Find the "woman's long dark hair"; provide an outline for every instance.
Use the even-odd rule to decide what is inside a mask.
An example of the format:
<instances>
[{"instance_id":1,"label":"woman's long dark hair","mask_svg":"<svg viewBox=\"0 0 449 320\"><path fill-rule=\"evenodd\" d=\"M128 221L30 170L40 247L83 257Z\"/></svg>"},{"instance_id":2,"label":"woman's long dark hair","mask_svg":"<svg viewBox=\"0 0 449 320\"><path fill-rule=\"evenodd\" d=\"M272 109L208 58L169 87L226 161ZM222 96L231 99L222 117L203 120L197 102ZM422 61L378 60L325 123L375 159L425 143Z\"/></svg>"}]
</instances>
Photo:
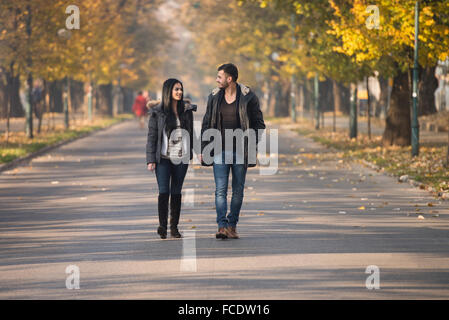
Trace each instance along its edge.
<instances>
[{"instance_id":1,"label":"woman's long dark hair","mask_svg":"<svg viewBox=\"0 0 449 320\"><path fill-rule=\"evenodd\" d=\"M167 115L166 122L166 130L167 136L170 136L172 130L176 128L176 118L174 113L172 109L172 92L174 87L177 83L181 84L182 89L183 87L182 82L176 79L170 78L165 81L163 85L162 94L162 103L164 111ZM184 107L183 94L181 100L177 102L177 110L178 116L181 120L181 116L184 111ZM182 123L181 122L181 126L184 127Z\"/></svg>"}]
</instances>

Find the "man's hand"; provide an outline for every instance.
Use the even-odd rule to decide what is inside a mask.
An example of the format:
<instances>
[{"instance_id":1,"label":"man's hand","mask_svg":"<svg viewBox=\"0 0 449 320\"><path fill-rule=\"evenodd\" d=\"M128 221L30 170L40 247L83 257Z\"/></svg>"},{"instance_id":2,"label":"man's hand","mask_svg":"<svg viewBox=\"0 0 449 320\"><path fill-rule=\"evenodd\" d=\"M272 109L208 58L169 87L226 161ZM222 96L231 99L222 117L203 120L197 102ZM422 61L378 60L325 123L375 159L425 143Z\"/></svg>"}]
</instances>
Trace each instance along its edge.
<instances>
[{"instance_id":1,"label":"man's hand","mask_svg":"<svg viewBox=\"0 0 449 320\"><path fill-rule=\"evenodd\" d=\"M157 163L149 163L147 167L149 169L147 170L154 171L155 170L156 164Z\"/></svg>"}]
</instances>

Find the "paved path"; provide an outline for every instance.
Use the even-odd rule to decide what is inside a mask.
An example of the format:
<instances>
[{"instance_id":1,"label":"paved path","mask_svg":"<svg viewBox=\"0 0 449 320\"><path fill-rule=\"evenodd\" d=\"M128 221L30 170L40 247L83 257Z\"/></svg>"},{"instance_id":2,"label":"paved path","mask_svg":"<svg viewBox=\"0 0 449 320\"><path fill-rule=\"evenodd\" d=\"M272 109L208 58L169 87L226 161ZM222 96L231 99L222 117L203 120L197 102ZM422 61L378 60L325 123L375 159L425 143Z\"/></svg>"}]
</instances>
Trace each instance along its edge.
<instances>
[{"instance_id":1,"label":"paved path","mask_svg":"<svg viewBox=\"0 0 449 320\"><path fill-rule=\"evenodd\" d=\"M392 178L354 164L340 163L322 147L292 132L279 129L279 170L276 175L261 176L257 168L249 169L239 229L242 239L221 241L215 239L214 187L212 169L191 165L184 185L185 199L194 197L194 203L184 203L181 219L181 231L186 236L184 240L161 240L157 235L157 188L155 176L146 170L145 161L146 130L138 130L138 124L133 119L66 145L36 159L29 165L0 174L0 299L228 299L370 299L449 298L449 206L447 202L439 203L426 192L397 182ZM380 272L380 290L368 290L364 284L369 275L364 272L369 265L378 265ZM80 269L80 290L66 289L66 268L74 264ZM322 153L322 159L311 159L314 153ZM426 219L419 220L417 212Z\"/></svg>"}]
</instances>

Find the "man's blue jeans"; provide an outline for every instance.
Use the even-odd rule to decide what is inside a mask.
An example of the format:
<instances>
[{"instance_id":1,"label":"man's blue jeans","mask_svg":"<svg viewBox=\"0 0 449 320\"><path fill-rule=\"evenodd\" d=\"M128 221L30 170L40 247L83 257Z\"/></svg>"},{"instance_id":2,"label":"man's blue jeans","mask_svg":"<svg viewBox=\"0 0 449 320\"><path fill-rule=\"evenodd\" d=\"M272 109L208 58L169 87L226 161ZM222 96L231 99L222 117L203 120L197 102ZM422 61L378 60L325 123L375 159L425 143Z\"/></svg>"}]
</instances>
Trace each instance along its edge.
<instances>
[{"instance_id":1,"label":"man's blue jeans","mask_svg":"<svg viewBox=\"0 0 449 320\"><path fill-rule=\"evenodd\" d=\"M231 151L223 151L221 154L221 164L219 163L220 155L214 157L213 169L216 188L215 195L215 201L217 216L217 223L219 228L231 226L232 227L236 227L239 219L240 210L242 205L244 193L244 188L247 169L244 164L236 164L236 153ZM227 195L229 175L230 170L232 173L232 196L229 215L226 217L227 209ZM227 164L226 158L231 159L232 156L232 164Z\"/></svg>"}]
</instances>

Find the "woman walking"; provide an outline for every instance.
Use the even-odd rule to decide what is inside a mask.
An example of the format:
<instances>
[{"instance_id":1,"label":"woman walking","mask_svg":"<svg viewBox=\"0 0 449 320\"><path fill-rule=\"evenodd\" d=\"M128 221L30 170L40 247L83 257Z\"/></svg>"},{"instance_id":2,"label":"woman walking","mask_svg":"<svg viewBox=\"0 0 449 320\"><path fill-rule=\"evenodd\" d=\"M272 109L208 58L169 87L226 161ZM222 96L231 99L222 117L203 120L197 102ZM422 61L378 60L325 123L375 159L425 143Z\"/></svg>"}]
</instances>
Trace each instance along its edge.
<instances>
[{"instance_id":1,"label":"woman walking","mask_svg":"<svg viewBox=\"0 0 449 320\"><path fill-rule=\"evenodd\" d=\"M184 180L188 167L188 163L193 157L193 112L198 107L183 99L183 85L178 79L169 79L164 82L162 92L162 102L150 110L146 151L147 166L149 171L155 171L159 190L158 202L159 225L157 232L163 240L167 238L168 208L170 199L170 233L173 238L181 238L178 228L181 206L182 195L181 193Z\"/></svg>"}]
</instances>

